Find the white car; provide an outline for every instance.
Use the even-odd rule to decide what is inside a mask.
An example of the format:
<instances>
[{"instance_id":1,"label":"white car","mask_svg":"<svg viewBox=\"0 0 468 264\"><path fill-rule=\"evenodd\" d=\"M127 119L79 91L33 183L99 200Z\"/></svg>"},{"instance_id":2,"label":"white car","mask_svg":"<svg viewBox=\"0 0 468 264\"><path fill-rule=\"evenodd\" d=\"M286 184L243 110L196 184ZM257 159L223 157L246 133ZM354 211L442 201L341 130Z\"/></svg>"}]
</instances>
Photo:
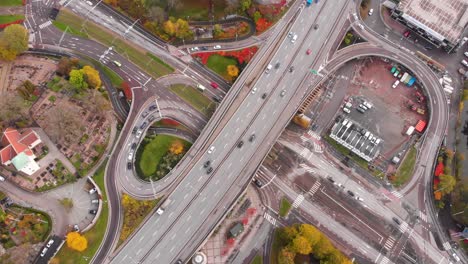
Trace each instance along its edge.
<instances>
[{"instance_id":1,"label":"white car","mask_svg":"<svg viewBox=\"0 0 468 264\"><path fill-rule=\"evenodd\" d=\"M213 152L215 149L215 147L213 146L211 146L208 151L208 154L214 153Z\"/></svg>"},{"instance_id":2,"label":"white car","mask_svg":"<svg viewBox=\"0 0 468 264\"><path fill-rule=\"evenodd\" d=\"M373 108L372 107L372 106L369 102L365 101L364 100L363 105L364 105L369 109Z\"/></svg>"},{"instance_id":3,"label":"white car","mask_svg":"<svg viewBox=\"0 0 468 264\"><path fill-rule=\"evenodd\" d=\"M462 60L461 62L464 66L468 67L468 62L466 60Z\"/></svg>"},{"instance_id":4,"label":"white car","mask_svg":"<svg viewBox=\"0 0 468 264\"><path fill-rule=\"evenodd\" d=\"M343 110L344 112L349 114L351 112L350 109L349 109L345 107L343 107Z\"/></svg>"},{"instance_id":5,"label":"white car","mask_svg":"<svg viewBox=\"0 0 468 264\"><path fill-rule=\"evenodd\" d=\"M44 257L48 250L48 248L44 248L41 253L40 256L43 257Z\"/></svg>"},{"instance_id":6,"label":"white car","mask_svg":"<svg viewBox=\"0 0 468 264\"><path fill-rule=\"evenodd\" d=\"M193 47L189 49L193 52L198 51L199 51L199 48L197 47Z\"/></svg>"},{"instance_id":7,"label":"white car","mask_svg":"<svg viewBox=\"0 0 468 264\"><path fill-rule=\"evenodd\" d=\"M51 248L50 247L54 242L54 240L52 239L50 240L49 240L46 246L47 248Z\"/></svg>"},{"instance_id":8,"label":"white car","mask_svg":"<svg viewBox=\"0 0 468 264\"><path fill-rule=\"evenodd\" d=\"M372 16L374 10L372 9L370 9L368 13L369 16Z\"/></svg>"},{"instance_id":9,"label":"white car","mask_svg":"<svg viewBox=\"0 0 468 264\"><path fill-rule=\"evenodd\" d=\"M133 152L130 152L128 155L128 159L130 162L133 158Z\"/></svg>"},{"instance_id":10,"label":"white car","mask_svg":"<svg viewBox=\"0 0 468 264\"><path fill-rule=\"evenodd\" d=\"M88 5L93 6L93 3L90 1L86 1L86 2Z\"/></svg>"},{"instance_id":11,"label":"white car","mask_svg":"<svg viewBox=\"0 0 468 264\"><path fill-rule=\"evenodd\" d=\"M2 176L0 176L0 181L5 181L5 178Z\"/></svg>"},{"instance_id":12,"label":"white car","mask_svg":"<svg viewBox=\"0 0 468 264\"><path fill-rule=\"evenodd\" d=\"M254 87L251 92L253 94L255 94L257 90L257 87Z\"/></svg>"},{"instance_id":13,"label":"white car","mask_svg":"<svg viewBox=\"0 0 468 264\"><path fill-rule=\"evenodd\" d=\"M455 253L452 254L452 255L454 259L458 262L460 261L460 260L459 256Z\"/></svg>"},{"instance_id":14,"label":"white car","mask_svg":"<svg viewBox=\"0 0 468 264\"><path fill-rule=\"evenodd\" d=\"M355 20L358 20L358 17L356 13L353 13L353 16Z\"/></svg>"},{"instance_id":15,"label":"white car","mask_svg":"<svg viewBox=\"0 0 468 264\"><path fill-rule=\"evenodd\" d=\"M392 86L392 88L395 88L399 85L400 81L398 80L396 80Z\"/></svg>"},{"instance_id":16,"label":"white car","mask_svg":"<svg viewBox=\"0 0 468 264\"><path fill-rule=\"evenodd\" d=\"M362 197L356 196L356 199L359 201L363 202L364 200Z\"/></svg>"},{"instance_id":17,"label":"white car","mask_svg":"<svg viewBox=\"0 0 468 264\"><path fill-rule=\"evenodd\" d=\"M216 50L221 49L221 46L220 45L216 45L212 48Z\"/></svg>"},{"instance_id":18,"label":"white car","mask_svg":"<svg viewBox=\"0 0 468 264\"><path fill-rule=\"evenodd\" d=\"M294 43L295 43L298 37L298 35L296 34L292 37L291 42Z\"/></svg>"},{"instance_id":19,"label":"white car","mask_svg":"<svg viewBox=\"0 0 468 264\"><path fill-rule=\"evenodd\" d=\"M358 27L362 29L363 30L364 30L364 26L362 24L358 24Z\"/></svg>"},{"instance_id":20,"label":"white car","mask_svg":"<svg viewBox=\"0 0 468 264\"><path fill-rule=\"evenodd\" d=\"M135 137L138 139L141 137L142 133L142 131L140 130L138 130Z\"/></svg>"},{"instance_id":21,"label":"white car","mask_svg":"<svg viewBox=\"0 0 468 264\"><path fill-rule=\"evenodd\" d=\"M468 52L464 52L464 56L467 57L468 57Z\"/></svg>"}]
</instances>

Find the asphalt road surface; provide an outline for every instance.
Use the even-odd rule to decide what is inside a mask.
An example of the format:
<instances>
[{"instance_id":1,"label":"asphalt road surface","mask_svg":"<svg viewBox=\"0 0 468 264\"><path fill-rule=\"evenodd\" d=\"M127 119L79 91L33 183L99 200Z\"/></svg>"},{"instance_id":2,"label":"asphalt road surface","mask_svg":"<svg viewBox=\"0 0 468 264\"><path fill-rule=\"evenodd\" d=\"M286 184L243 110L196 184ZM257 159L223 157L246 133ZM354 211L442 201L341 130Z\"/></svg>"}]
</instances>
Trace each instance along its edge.
<instances>
[{"instance_id":1,"label":"asphalt road surface","mask_svg":"<svg viewBox=\"0 0 468 264\"><path fill-rule=\"evenodd\" d=\"M295 44L290 39L282 37L280 46L271 60L272 64L280 63L279 69L271 69L269 74L263 74L255 85L257 91L248 96L213 142L214 152L204 154L202 158L196 161L192 169L168 197L170 201L163 215L154 214L114 257L112 263L134 262L149 263L173 263L178 259L187 260L203 241L242 190L257 166L255 156L261 160L267 153L272 142L265 141L278 136L287 121L279 117L285 112L289 119L300 103L291 100L298 97L296 93L305 94L308 87L302 82L312 68L318 68L322 58L318 54L322 54L335 41L328 33L340 28L345 19L345 13L348 1L341 0L333 3L329 1L301 10L291 30L299 36ZM209 175L203 165L209 160L214 170ZM312 29L315 23L321 26L316 30ZM306 55L306 49L311 49L312 55ZM291 65L295 67L293 73L289 73ZM262 93L267 93L267 98L261 99ZM255 134L255 138L251 143L248 139ZM243 146L239 147L239 141L243 141Z\"/></svg>"}]
</instances>

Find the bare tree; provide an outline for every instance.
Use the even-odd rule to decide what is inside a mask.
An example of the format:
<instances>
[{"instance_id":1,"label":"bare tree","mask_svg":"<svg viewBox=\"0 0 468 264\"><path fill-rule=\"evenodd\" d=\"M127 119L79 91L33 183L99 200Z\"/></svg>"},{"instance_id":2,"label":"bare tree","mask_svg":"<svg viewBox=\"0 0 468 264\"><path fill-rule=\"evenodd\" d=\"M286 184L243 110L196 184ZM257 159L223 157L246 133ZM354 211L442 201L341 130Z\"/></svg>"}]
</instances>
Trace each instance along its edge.
<instances>
[{"instance_id":1,"label":"bare tree","mask_svg":"<svg viewBox=\"0 0 468 264\"><path fill-rule=\"evenodd\" d=\"M11 126L15 124L15 122L21 121L25 121L30 122L28 112L29 106L26 101L19 96L11 93L8 93L0 96L0 105L3 107L0 107L0 119L4 126Z\"/></svg>"},{"instance_id":2,"label":"bare tree","mask_svg":"<svg viewBox=\"0 0 468 264\"><path fill-rule=\"evenodd\" d=\"M78 143L83 133L85 124L85 120L81 117L79 112L79 108L73 106L68 104L60 104L55 106L56 110L48 112L51 113L45 117L45 126L43 128L52 140L56 143L59 141L63 141L69 144Z\"/></svg>"}]
</instances>

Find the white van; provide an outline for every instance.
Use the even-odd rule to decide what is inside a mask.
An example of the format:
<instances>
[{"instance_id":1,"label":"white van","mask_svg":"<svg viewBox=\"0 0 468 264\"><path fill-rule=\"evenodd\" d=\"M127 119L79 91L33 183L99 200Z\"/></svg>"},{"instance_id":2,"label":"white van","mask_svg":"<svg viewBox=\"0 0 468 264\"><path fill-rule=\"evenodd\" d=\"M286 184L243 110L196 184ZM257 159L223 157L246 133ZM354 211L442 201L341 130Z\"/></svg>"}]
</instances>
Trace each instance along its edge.
<instances>
[{"instance_id":1,"label":"white van","mask_svg":"<svg viewBox=\"0 0 468 264\"><path fill-rule=\"evenodd\" d=\"M206 89L207 88L200 84L197 85L198 90L201 90L199 91L204 92Z\"/></svg>"},{"instance_id":2,"label":"white van","mask_svg":"<svg viewBox=\"0 0 468 264\"><path fill-rule=\"evenodd\" d=\"M298 37L298 36L296 33L291 40L292 43L295 43Z\"/></svg>"},{"instance_id":3,"label":"white van","mask_svg":"<svg viewBox=\"0 0 468 264\"><path fill-rule=\"evenodd\" d=\"M269 74L269 72L272 68L273 66L270 64L269 64L266 69L265 72L267 74Z\"/></svg>"}]
</instances>

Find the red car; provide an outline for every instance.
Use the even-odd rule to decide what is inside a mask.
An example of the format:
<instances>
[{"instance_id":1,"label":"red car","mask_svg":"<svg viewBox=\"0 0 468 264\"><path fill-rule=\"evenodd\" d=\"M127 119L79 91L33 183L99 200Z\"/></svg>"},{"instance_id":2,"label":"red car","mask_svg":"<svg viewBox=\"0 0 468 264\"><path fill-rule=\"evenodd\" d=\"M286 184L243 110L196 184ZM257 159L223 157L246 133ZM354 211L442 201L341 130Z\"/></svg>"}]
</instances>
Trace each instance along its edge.
<instances>
[{"instance_id":1,"label":"red car","mask_svg":"<svg viewBox=\"0 0 468 264\"><path fill-rule=\"evenodd\" d=\"M408 37L410 34L410 30L406 30L408 31L404 32L403 36L404 34L404 37Z\"/></svg>"},{"instance_id":2,"label":"red car","mask_svg":"<svg viewBox=\"0 0 468 264\"><path fill-rule=\"evenodd\" d=\"M311 54L311 50L309 49L307 49L306 54L309 55Z\"/></svg>"},{"instance_id":3,"label":"red car","mask_svg":"<svg viewBox=\"0 0 468 264\"><path fill-rule=\"evenodd\" d=\"M214 82L213 82L211 82L211 86L216 89L220 86L216 83Z\"/></svg>"}]
</instances>

